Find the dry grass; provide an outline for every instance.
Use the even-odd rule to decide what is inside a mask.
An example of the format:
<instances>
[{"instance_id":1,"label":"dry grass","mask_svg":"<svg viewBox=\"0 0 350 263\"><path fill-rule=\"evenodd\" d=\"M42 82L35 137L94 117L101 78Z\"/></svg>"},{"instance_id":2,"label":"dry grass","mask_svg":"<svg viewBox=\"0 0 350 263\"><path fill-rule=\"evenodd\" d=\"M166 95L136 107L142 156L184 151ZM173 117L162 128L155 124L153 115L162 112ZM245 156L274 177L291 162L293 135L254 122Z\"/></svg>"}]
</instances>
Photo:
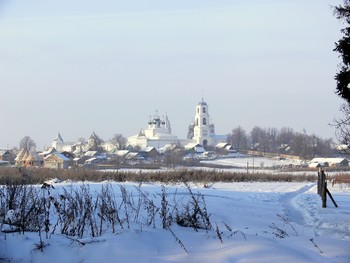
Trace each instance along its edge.
<instances>
[{"instance_id":1,"label":"dry grass","mask_svg":"<svg viewBox=\"0 0 350 263\"><path fill-rule=\"evenodd\" d=\"M197 170L192 170L160 171L140 172L110 171L103 171L85 169L81 168L77 169L61 170L42 168L0 168L0 185L19 184L42 184L47 180L56 178L60 180L87 181L100 182L105 180L120 182L130 181L137 182L155 182L172 183L195 182L206 184L210 182L274 182L292 182L313 181L317 181L317 173L314 175L299 175L271 173L247 173L246 171L238 172L211 171Z\"/></svg>"},{"instance_id":2,"label":"dry grass","mask_svg":"<svg viewBox=\"0 0 350 263\"><path fill-rule=\"evenodd\" d=\"M337 175L332 178L331 177L332 187L335 184L346 184L350 185L350 175L348 174L339 174Z\"/></svg>"}]
</instances>

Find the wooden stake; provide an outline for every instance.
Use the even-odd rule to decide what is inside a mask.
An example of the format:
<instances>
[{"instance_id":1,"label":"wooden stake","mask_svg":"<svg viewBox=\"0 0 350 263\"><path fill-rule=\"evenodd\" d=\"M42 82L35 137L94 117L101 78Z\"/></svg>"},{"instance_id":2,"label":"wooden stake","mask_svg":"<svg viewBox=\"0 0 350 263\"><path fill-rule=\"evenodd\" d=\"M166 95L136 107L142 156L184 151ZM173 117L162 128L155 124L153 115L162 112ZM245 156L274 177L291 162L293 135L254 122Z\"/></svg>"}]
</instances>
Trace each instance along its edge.
<instances>
[{"instance_id":1,"label":"wooden stake","mask_svg":"<svg viewBox=\"0 0 350 263\"><path fill-rule=\"evenodd\" d=\"M332 196L327 187L326 186L326 191L330 198L336 208L338 207L337 203L335 201Z\"/></svg>"},{"instance_id":2,"label":"wooden stake","mask_svg":"<svg viewBox=\"0 0 350 263\"><path fill-rule=\"evenodd\" d=\"M327 184L325 181L322 185L322 191L321 195L322 201L322 207L325 208L327 207L326 202L326 198L327 200L326 196L327 190L326 192L327 188Z\"/></svg>"}]
</instances>

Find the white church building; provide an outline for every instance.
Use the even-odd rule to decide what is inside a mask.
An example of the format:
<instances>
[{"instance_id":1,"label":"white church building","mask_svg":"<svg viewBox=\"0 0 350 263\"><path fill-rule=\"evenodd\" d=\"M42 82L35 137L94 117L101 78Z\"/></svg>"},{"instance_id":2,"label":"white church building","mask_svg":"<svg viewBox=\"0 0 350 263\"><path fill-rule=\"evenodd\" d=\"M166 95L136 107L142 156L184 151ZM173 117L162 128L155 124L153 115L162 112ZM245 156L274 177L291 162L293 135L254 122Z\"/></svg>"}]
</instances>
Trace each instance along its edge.
<instances>
[{"instance_id":1,"label":"white church building","mask_svg":"<svg viewBox=\"0 0 350 263\"><path fill-rule=\"evenodd\" d=\"M210 123L209 107L202 97L202 101L198 103L196 107L195 114L194 122L189 126L188 139L192 139L192 143L200 144L205 147L210 146L215 146L219 143L226 142L227 135L215 135L215 125Z\"/></svg>"},{"instance_id":2,"label":"white church building","mask_svg":"<svg viewBox=\"0 0 350 263\"><path fill-rule=\"evenodd\" d=\"M135 148L137 146L141 148L153 147L160 151L167 146L180 143L182 145L186 147L189 145L201 145L205 147L210 146L214 146L222 142L226 142L226 135L216 135L214 125L210 123L209 107L207 103L203 100L197 104L195 111L194 123L190 124L187 139L181 139L179 140L177 136L171 134L171 124L166 113L161 120L158 113L150 117L148 124L148 128L142 129L138 134L128 138L128 143Z\"/></svg>"},{"instance_id":3,"label":"white church building","mask_svg":"<svg viewBox=\"0 0 350 263\"><path fill-rule=\"evenodd\" d=\"M128 142L131 146L136 147L144 148L149 147L154 147L159 151L166 146L175 144L179 143L178 137L171 134L171 126L167 114L164 115L162 119L160 117L157 111L152 117L151 115L148 123L148 127L140 130L140 132L136 135L132 136L128 138Z\"/></svg>"}]
</instances>

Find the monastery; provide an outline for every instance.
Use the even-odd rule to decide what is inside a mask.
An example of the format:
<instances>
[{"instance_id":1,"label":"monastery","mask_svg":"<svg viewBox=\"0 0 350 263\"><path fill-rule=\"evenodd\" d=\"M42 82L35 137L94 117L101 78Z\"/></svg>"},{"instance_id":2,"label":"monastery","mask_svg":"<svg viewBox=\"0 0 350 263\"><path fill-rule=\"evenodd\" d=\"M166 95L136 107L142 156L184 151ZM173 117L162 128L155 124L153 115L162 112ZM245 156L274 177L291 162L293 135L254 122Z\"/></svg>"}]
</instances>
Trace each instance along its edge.
<instances>
[{"instance_id":1,"label":"monastery","mask_svg":"<svg viewBox=\"0 0 350 263\"><path fill-rule=\"evenodd\" d=\"M197 104L195 112L194 123L190 124L187 139L178 139L177 136L171 134L171 124L166 113L162 120L157 113L151 117L147 128L143 129L136 135L129 137L128 140L129 144L134 147L137 146L141 148L152 147L156 148L159 151L168 146L176 144L180 144L186 147L190 145L201 145L205 147L210 146L214 146L219 143L226 141L226 135L216 135L214 125L210 123L209 107L207 103L203 100Z\"/></svg>"},{"instance_id":2,"label":"monastery","mask_svg":"<svg viewBox=\"0 0 350 263\"><path fill-rule=\"evenodd\" d=\"M194 122L189 125L187 139L180 139L176 136L172 134L171 126L167 113L160 117L157 111L153 116L150 116L147 127L140 130L138 134L128 137L128 144L133 147L137 147L141 149L154 148L159 152L161 152L172 145L179 144L187 148L191 148L197 145L200 145L204 147L214 146L222 142L226 142L226 135L216 135L214 124L210 124L209 105L202 99L196 106L195 111ZM84 152L92 143L97 136L94 132L90 137L87 145L82 145L81 142L73 143L65 143L59 133L52 143L52 147L59 151L66 151L78 154ZM107 142L100 146L107 151L111 151L116 147L112 144Z\"/></svg>"}]
</instances>

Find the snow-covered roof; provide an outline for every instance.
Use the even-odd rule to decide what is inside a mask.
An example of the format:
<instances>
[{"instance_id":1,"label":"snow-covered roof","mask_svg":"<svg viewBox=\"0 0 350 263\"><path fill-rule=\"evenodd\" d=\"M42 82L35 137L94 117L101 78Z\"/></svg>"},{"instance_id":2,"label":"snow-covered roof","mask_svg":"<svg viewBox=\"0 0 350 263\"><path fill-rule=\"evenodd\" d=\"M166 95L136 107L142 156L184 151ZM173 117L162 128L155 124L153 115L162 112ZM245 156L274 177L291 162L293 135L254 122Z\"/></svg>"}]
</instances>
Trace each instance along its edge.
<instances>
[{"instance_id":1,"label":"snow-covered roof","mask_svg":"<svg viewBox=\"0 0 350 263\"><path fill-rule=\"evenodd\" d=\"M98 160L98 158L94 157L88 159L84 162L87 163L93 163L93 162Z\"/></svg>"},{"instance_id":2,"label":"snow-covered roof","mask_svg":"<svg viewBox=\"0 0 350 263\"><path fill-rule=\"evenodd\" d=\"M334 164L339 163L348 162L348 160L344 158L315 158L311 160L310 163L325 163Z\"/></svg>"},{"instance_id":3,"label":"snow-covered roof","mask_svg":"<svg viewBox=\"0 0 350 263\"><path fill-rule=\"evenodd\" d=\"M21 149L19 153L17 155L15 159L17 161L21 161L23 158L27 153L24 149Z\"/></svg>"},{"instance_id":4,"label":"snow-covered roof","mask_svg":"<svg viewBox=\"0 0 350 263\"><path fill-rule=\"evenodd\" d=\"M3 155L7 153L11 153L7 150L0 150L0 155Z\"/></svg>"},{"instance_id":5,"label":"snow-covered roof","mask_svg":"<svg viewBox=\"0 0 350 263\"><path fill-rule=\"evenodd\" d=\"M340 144L342 145L337 145L336 148L336 150L342 151L350 149L349 148L349 146L345 144Z\"/></svg>"},{"instance_id":6,"label":"snow-covered roof","mask_svg":"<svg viewBox=\"0 0 350 263\"><path fill-rule=\"evenodd\" d=\"M147 147L142 149L139 151L146 152L150 152L155 149L156 151L155 147Z\"/></svg>"},{"instance_id":7,"label":"snow-covered roof","mask_svg":"<svg viewBox=\"0 0 350 263\"><path fill-rule=\"evenodd\" d=\"M141 160L144 159L139 153L135 152L131 152L127 154L126 158L129 159L137 159Z\"/></svg>"},{"instance_id":8,"label":"snow-covered roof","mask_svg":"<svg viewBox=\"0 0 350 263\"><path fill-rule=\"evenodd\" d=\"M34 152L31 152L31 154L30 152L24 160L28 162L31 161L40 161L44 159L38 154Z\"/></svg>"},{"instance_id":9,"label":"snow-covered roof","mask_svg":"<svg viewBox=\"0 0 350 263\"><path fill-rule=\"evenodd\" d=\"M193 150L197 153L201 153L205 152L205 150L203 146L199 144L193 143L189 143L191 144L187 144L185 147L186 150L195 149Z\"/></svg>"},{"instance_id":10,"label":"snow-covered roof","mask_svg":"<svg viewBox=\"0 0 350 263\"><path fill-rule=\"evenodd\" d=\"M311 163L307 166L311 168L322 167L326 166L325 163L321 163L316 162L312 163Z\"/></svg>"},{"instance_id":11,"label":"snow-covered roof","mask_svg":"<svg viewBox=\"0 0 350 263\"><path fill-rule=\"evenodd\" d=\"M190 144L186 144L184 147L186 150L191 149L197 146L202 146L200 144L196 143L188 143Z\"/></svg>"},{"instance_id":12,"label":"snow-covered roof","mask_svg":"<svg viewBox=\"0 0 350 263\"><path fill-rule=\"evenodd\" d=\"M93 157L94 156L99 152L96 151L88 151L83 155L86 156Z\"/></svg>"},{"instance_id":13,"label":"snow-covered roof","mask_svg":"<svg viewBox=\"0 0 350 263\"><path fill-rule=\"evenodd\" d=\"M229 144L225 142L220 142L222 143L219 143L214 147L218 148L222 149L223 148L227 148L225 147Z\"/></svg>"},{"instance_id":14,"label":"snow-covered roof","mask_svg":"<svg viewBox=\"0 0 350 263\"><path fill-rule=\"evenodd\" d=\"M127 150L116 150L115 149L114 154L121 157L126 155L131 151Z\"/></svg>"},{"instance_id":15,"label":"snow-covered roof","mask_svg":"<svg viewBox=\"0 0 350 263\"><path fill-rule=\"evenodd\" d=\"M50 154L51 154L57 150L53 147L49 147L45 152L44 150L41 154L45 156L46 156Z\"/></svg>"},{"instance_id":16,"label":"snow-covered roof","mask_svg":"<svg viewBox=\"0 0 350 263\"><path fill-rule=\"evenodd\" d=\"M61 153L56 152L54 153L49 155L45 157L45 160L48 159L53 155L57 156L59 158L64 161L69 161L69 158L68 158Z\"/></svg>"}]
</instances>

